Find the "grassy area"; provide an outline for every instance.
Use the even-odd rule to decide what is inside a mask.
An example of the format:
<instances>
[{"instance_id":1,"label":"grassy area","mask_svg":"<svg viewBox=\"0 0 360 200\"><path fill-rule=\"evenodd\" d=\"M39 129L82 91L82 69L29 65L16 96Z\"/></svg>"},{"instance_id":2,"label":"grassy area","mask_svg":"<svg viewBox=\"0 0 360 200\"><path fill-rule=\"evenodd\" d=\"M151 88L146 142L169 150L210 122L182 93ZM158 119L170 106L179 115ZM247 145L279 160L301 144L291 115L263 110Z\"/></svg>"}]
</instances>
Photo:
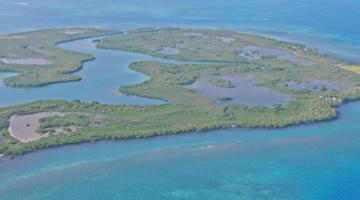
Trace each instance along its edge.
<instances>
[{"instance_id":1,"label":"grassy area","mask_svg":"<svg viewBox=\"0 0 360 200\"><path fill-rule=\"evenodd\" d=\"M76 114L70 114L63 116L53 116L42 118L39 120L40 124L40 129L45 129L59 127L77 126L88 126L90 122L90 121L87 116L81 115L74 113Z\"/></svg>"},{"instance_id":2,"label":"grassy area","mask_svg":"<svg viewBox=\"0 0 360 200\"><path fill-rule=\"evenodd\" d=\"M103 48L117 49L134 52L138 52L164 58L170 58L179 60L194 61L227 62L248 62L249 60L240 55L248 53L253 54L260 53L256 49L246 53L246 47L261 47L265 50L273 49L280 50L287 53L318 62L329 62L328 58L319 55L316 49L309 48L302 44L297 43L293 43L275 40L259 36L228 31L216 30L187 29L169 28L158 29L148 28L130 30L127 34L108 37L102 42L98 44L98 47ZM167 48L178 49L179 52L175 54L164 54L160 51ZM278 57L278 55L272 55L266 54L261 56L266 61ZM224 42L223 38L231 39L231 42Z\"/></svg>"},{"instance_id":3,"label":"grassy area","mask_svg":"<svg viewBox=\"0 0 360 200\"><path fill-rule=\"evenodd\" d=\"M39 101L22 105L0 108L0 130L2 134L0 141L0 153L14 156L39 149L67 144L85 142L93 142L106 139L121 139L146 137L195 131L204 131L218 128L245 127L276 128L299 124L332 119L337 116L337 106L346 101L360 98L360 75L338 68L334 59L326 59L301 45L288 43L237 33L218 31L167 29L162 30L146 29L138 29L125 35L111 36L103 43L99 43L99 47L120 49L145 53L165 58L154 49L162 47L180 48L179 55L165 55L174 59L198 61L216 61L217 63L182 64L178 63L165 63L148 61L132 63L129 67L133 70L146 74L150 79L140 84L119 88L122 93L165 100L167 104L148 106L113 105L104 105L96 102L88 103L77 101ZM231 82L220 81L226 75L251 74L255 77L257 85L275 90L282 93L291 94L294 98L285 105L277 104L273 107L255 106L247 106L234 103L221 106L215 104L209 97L203 96L196 91L184 88L201 77L208 77L220 87L230 86ZM82 113L90 113L103 116L101 120L102 126L92 126L88 119L77 115L69 115L65 117L54 117L43 119L40 124L43 128L74 125L82 126L76 133L52 135L30 143L21 143L10 137L8 131L8 120L12 115L34 113L48 111ZM302 59L310 60L312 64L301 64L284 59L268 56L255 60L251 60L231 55L232 49L241 44L258 46L263 45L267 48L276 48ZM307 92L303 90L294 90L284 85L289 82L301 83L309 80L319 80L337 85L334 90L317 90L313 92ZM190 49L197 49L199 53L189 55ZM184 35L183 42L178 42L180 35ZM171 46L174 42L184 45ZM223 37L236 39L228 39L224 41ZM196 40L200 36L206 38Z\"/></svg>"},{"instance_id":4,"label":"grassy area","mask_svg":"<svg viewBox=\"0 0 360 200\"><path fill-rule=\"evenodd\" d=\"M115 33L113 31L99 30L91 28L74 28L72 29L52 29L36 31L3 36L0 36L0 71L16 72L19 75L4 79L4 83L8 86L17 87L26 87L41 86L54 83L81 80L80 76L70 74L76 71L80 70L83 62L94 59L92 55L67 51L57 47L57 44L68 41L97 36Z\"/></svg>"},{"instance_id":5,"label":"grassy area","mask_svg":"<svg viewBox=\"0 0 360 200\"><path fill-rule=\"evenodd\" d=\"M338 64L337 66L341 68L355 73L360 74L360 65L343 64L342 64Z\"/></svg>"},{"instance_id":6,"label":"grassy area","mask_svg":"<svg viewBox=\"0 0 360 200\"><path fill-rule=\"evenodd\" d=\"M331 119L337 116L336 106L349 97L358 98L360 93L351 90L344 92L331 93L323 91L322 96L305 94L293 94L298 97L283 107L268 108L259 106L247 106L236 104L230 104L226 106L217 106L208 98L200 95L195 91L185 89L183 85L192 82L195 78L204 74L225 74L235 66L229 65L222 66L212 65L186 65L168 64L153 62L140 62L130 65L131 69L147 74L153 78L141 84L120 88L123 93L162 99L169 103L158 106L125 106L105 105L97 103L84 103L77 101L68 102L64 101L40 101L29 104L0 109L1 128L4 134L0 142L0 151L8 155L16 155L42 148L61 145L70 143L91 142L107 139L123 139L141 137L145 137L194 131L204 131L218 128L241 127L284 127L290 125L298 124ZM15 114L34 113L47 111L68 112L83 112L100 114L105 117L101 120L107 125L92 128L87 121L75 115L70 118L58 118L44 119L42 126L47 127L56 127L62 124L65 126L81 124L82 128L74 134L52 135L34 142L23 144L11 138L6 131L8 124L6 119ZM242 66L254 72L258 69L248 66Z\"/></svg>"}]
</instances>

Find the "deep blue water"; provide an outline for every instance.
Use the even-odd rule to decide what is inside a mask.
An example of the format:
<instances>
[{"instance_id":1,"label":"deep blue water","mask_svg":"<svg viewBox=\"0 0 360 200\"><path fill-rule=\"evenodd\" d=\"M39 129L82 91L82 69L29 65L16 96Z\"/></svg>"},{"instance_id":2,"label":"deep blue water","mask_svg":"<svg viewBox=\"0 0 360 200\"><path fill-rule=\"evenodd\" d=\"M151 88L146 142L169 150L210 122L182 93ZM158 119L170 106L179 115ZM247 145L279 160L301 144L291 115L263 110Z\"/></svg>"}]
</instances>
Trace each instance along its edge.
<instances>
[{"instance_id":1,"label":"deep blue water","mask_svg":"<svg viewBox=\"0 0 360 200\"><path fill-rule=\"evenodd\" d=\"M153 138L144 140L136 140L77 145L39 151L11 160L0 160L0 200L34 200L49 199L54 200L107 199L122 200L153 199L200 200L204 199L239 200L262 199L331 200L360 200L360 101L341 106L341 114L338 120L277 130L259 129L240 129L220 130L202 134L191 133L183 135ZM223 1L185 0L181 1L167 0L104 0L70 1L28 0L28 7L0 0L0 32L7 33L40 28L78 26L93 26L109 28L125 29L141 26L168 26L222 28L260 33L291 40L301 41L318 46L340 56L356 60L360 54L360 15L358 11L360 7L360 1L354 0L233 0ZM96 54L98 59L85 65L83 70L78 73L84 79L79 82L58 84L35 89L10 89L0 85L0 104L19 103L14 100L19 98L24 101L45 98L96 100L109 103L154 103L153 100L109 94L119 86L136 83L147 79L143 75L137 74L127 69L126 65L133 60L149 59L149 57L121 52L94 49L85 40L66 44L61 47ZM109 81L99 81L97 74ZM104 73L97 71L100 66Z\"/></svg>"},{"instance_id":2,"label":"deep blue water","mask_svg":"<svg viewBox=\"0 0 360 200\"><path fill-rule=\"evenodd\" d=\"M360 15L358 11L360 5L360 1L354 0L248 0L166 0L85 0L78 1L68 0L55 1L48 0L0 0L0 32L6 33L31 30L41 28L79 26L94 26L106 28L114 28L125 29L142 26L171 26L217 28L221 28L254 32L260 32L266 34L294 40L306 41L311 44L319 44L334 52L354 59L358 58L360 50ZM27 2L29 6L24 6L4 2Z\"/></svg>"}]
</instances>

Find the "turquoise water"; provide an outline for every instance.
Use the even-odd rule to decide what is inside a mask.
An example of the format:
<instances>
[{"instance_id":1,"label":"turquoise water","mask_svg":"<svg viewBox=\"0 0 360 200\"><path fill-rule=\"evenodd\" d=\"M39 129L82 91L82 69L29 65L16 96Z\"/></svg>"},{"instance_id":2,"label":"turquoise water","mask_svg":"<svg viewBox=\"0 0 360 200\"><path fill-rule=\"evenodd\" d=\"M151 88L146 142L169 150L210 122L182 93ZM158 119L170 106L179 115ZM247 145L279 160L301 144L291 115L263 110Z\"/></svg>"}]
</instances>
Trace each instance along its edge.
<instances>
[{"instance_id":1,"label":"turquoise water","mask_svg":"<svg viewBox=\"0 0 360 200\"><path fill-rule=\"evenodd\" d=\"M354 102L342 106L339 119L334 121L281 129L239 129L221 130L200 134L192 133L176 136L160 137L143 140L120 141L68 146L35 152L12 160L0 159L0 200L34 200L49 199L54 200L105 199L128 200L147 199L206 200L210 199L233 200L273 199L318 200L360 200L360 102ZM223 1L185 0L181 1L167 0L104 0L70 1L28 0L28 6L0 1L0 32L6 33L39 28L76 26L92 26L123 29L141 26L168 26L222 28L260 33L291 40L302 41L318 46L340 56L357 60L360 53L360 15L358 11L360 2L355 0L303 0L299 1L287 0L233 0ZM161 103L159 101L122 95L114 92L119 86L137 83L147 78L126 68L131 61L153 58L137 54L94 49L89 39L64 44L60 47L90 53L98 57L95 61L86 63L83 70L77 73L83 77L81 82L64 83L33 89L12 89L0 85L0 106L47 98L95 100L108 103L146 104ZM10 74L0 74L2 78Z\"/></svg>"},{"instance_id":2,"label":"turquoise water","mask_svg":"<svg viewBox=\"0 0 360 200\"><path fill-rule=\"evenodd\" d=\"M189 134L148 139L77 145L40 151L11 160L0 161L0 192L2 200L21 200L62 199L73 200L85 199L89 200L104 199L187 199L191 200L212 199L240 199L309 200L313 199L330 200L356 200L360 198L360 191L358 187L360 183L360 137L359 132L360 102L347 104L341 108L342 116L336 121L276 130L261 129L256 130L242 129L220 130L202 134Z\"/></svg>"},{"instance_id":3,"label":"turquoise water","mask_svg":"<svg viewBox=\"0 0 360 200\"><path fill-rule=\"evenodd\" d=\"M53 27L84 26L92 26L124 29L142 26L171 26L217 28L223 28L235 30L243 30L261 32L265 34L303 41L307 41L311 44L320 44L334 52L357 60L360 50L360 31L358 27L360 23L360 15L358 11L360 1L354 0L300 0L296 1L288 0L186 0L179 1L173 0L90 0L77 1L67 0L58 1L44 0L16 0L19 2L27 2L29 6L0 2L0 32L5 33ZM7 0L11 2L15 0Z\"/></svg>"}]
</instances>

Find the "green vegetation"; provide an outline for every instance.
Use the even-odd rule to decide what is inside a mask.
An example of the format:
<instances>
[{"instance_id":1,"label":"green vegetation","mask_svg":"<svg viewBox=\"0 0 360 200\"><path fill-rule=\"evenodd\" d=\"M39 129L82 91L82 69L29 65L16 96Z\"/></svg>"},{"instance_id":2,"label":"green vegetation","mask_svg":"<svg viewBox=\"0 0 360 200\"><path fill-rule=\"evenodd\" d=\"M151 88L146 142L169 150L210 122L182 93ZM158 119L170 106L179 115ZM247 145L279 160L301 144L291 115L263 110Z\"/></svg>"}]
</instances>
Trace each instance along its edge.
<instances>
[{"instance_id":1,"label":"green vegetation","mask_svg":"<svg viewBox=\"0 0 360 200\"><path fill-rule=\"evenodd\" d=\"M225 101L231 101L235 98L231 97L222 97L218 100Z\"/></svg>"},{"instance_id":2,"label":"green vegetation","mask_svg":"<svg viewBox=\"0 0 360 200\"><path fill-rule=\"evenodd\" d=\"M201 65L182 65L151 62L141 62L130 65L131 69L145 73L153 78L141 84L120 88L124 93L163 99L169 103L158 106L127 106L103 105L95 102L91 103L82 103L78 101L67 102L63 101L40 101L29 104L0 109L1 128L4 134L0 141L1 151L8 155L16 155L42 148L56 146L70 143L91 142L107 139L123 139L139 137L145 137L194 131L203 131L217 128L240 127L284 127L290 125L331 119L337 116L336 106L349 97L358 98L359 92L337 93L326 93L321 97L313 95L301 95L283 107L277 106L273 109L259 106L252 107L235 104L231 104L223 107L217 106L208 98L200 95L196 91L187 90L183 86L202 74L216 74L233 69L233 65L226 65L222 67L211 65L205 67ZM97 113L106 116L103 120L108 125L96 127L84 126L75 134L66 134L54 135L29 143L23 144L12 139L6 131L8 124L6 119L15 114L35 113L44 111ZM51 125L70 125L63 122L69 121L65 118L61 119L56 117L51 119ZM73 123L84 125L83 120L77 116ZM338 101L333 99L333 95L337 96ZM176 69L178 73L173 74Z\"/></svg>"},{"instance_id":3,"label":"green vegetation","mask_svg":"<svg viewBox=\"0 0 360 200\"><path fill-rule=\"evenodd\" d=\"M314 58L326 62L327 58L318 56L316 49L307 48L304 44L293 43L275 40L259 36L228 31L216 30L183 29L173 28L165 28L161 29L145 28L130 31L126 34L107 37L102 42L97 45L100 48L118 49L122 50L147 54L158 57L189 61L228 62L245 62L249 61L245 57L241 56L242 48L252 46L279 50L293 54L298 56ZM161 53L161 50L166 47L180 49L178 54L165 55ZM278 56L266 56L261 60L274 60ZM232 42L227 43L222 40L224 37L233 39Z\"/></svg>"},{"instance_id":4,"label":"green vegetation","mask_svg":"<svg viewBox=\"0 0 360 200\"><path fill-rule=\"evenodd\" d=\"M67 113L63 115L57 115L45 117L40 119L39 122L40 126L39 127L36 131L41 134L49 133L50 135L53 134L66 134L73 133L85 127L99 127L107 125L105 124L107 123L103 122L101 118L97 117L89 117L91 116L87 114L75 113Z\"/></svg>"},{"instance_id":5,"label":"green vegetation","mask_svg":"<svg viewBox=\"0 0 360 200\"><path fill-rule=\"evenodd\" d=\"M183 64L180 63L138 62L129 65L132 70L146 74L150 79L140 84L123 87L119 90L126 94L166 100L166 104L160 105L139 106L121 105L104 105L96 102L88 103L77 101L39 101L22 105L0 108L0 153L13 156L43 148L83 142L93 142L106 139L121 139L146 137L195 131L204 131L218 128L241 127L259 127L276 128L299 124L332 119L337 116L337 106L346 101L360 98L360 75L341 69L336 66L337 61L323 57L301 45L284 42L243 34L221 31L168 29L138 29L125 35L111 36L98 43L99 47L119 49L145 53L161 57L169 57L175 59L198 61L217 61L213 63ZM215 83L220 81L221 85L228 86L232 83L222 81L221 77L235 74L252 74L256 79L256 83L263 87L268 87L283 93L291 94L294 98L285 105L275 104L273 108L258 106L247 106L233 103L222 106L216 105L210 98L201 95L196 91L187 89L183 86L193 83L198 77L210 77ZM34 113L47 111L81 113L90 113L104 116L101 121L105 126L94 126L89 123L88 118L76 114L63 117L49 117L41 120L41 126L50 128L60 126L79 125L83 127L74 134L52 134L48 137L29 143L21 143L10 137L8 131L8 120L12 115ZM232 53L242 45L255 45L282 50L300 58L312 61L312 65L302 65L296 62L274 58L263 58L256 60L247 60ZM318 80L336 83L337 89L333 91L321 90L312 93L293 90L283 85L289 82L301 82L309 80ZM163 55L152 49L159 49L165 46L181 46L179 55ZM220 37L236 38L230 43L221 42ZM192 49L196 49L196 53L191 53Z\"/></svg>"},{"instance_id":6,"label":"green vegetation","mask_svg":"<svg viewBox=\"0 0 360 200\"><path fill-rule=\"evenodd\" d=\"M67 51L56 46L57 44L68 41L97 36L113 34L115 32L111 31L99 30L91 28L74 28L72 29L53 29L22 33L0 37L0 71L5 71L18 73L18 75L4 79L4 83L8 86L15 87L26 87L41 86L54 83L81 80L80 76L70 74L81 69L82 63L94 59L92 55L84 54L75 52Z\"/></svg>"},{"instance_id":7,"label":"green vegetation","mask_svg":"<svg viewBox=\"0 0 360 200\"><path fill-rule=\"evenodd\" d=\"M88 126L90 122L89 118L86 116L78 114L72 114L74 113L63 116L53 116L42 118L39 120L40 124L40 129L47 129L49 128L60 127L77 126L81 127L84 126Z\"/></svg>"}]
</instances>

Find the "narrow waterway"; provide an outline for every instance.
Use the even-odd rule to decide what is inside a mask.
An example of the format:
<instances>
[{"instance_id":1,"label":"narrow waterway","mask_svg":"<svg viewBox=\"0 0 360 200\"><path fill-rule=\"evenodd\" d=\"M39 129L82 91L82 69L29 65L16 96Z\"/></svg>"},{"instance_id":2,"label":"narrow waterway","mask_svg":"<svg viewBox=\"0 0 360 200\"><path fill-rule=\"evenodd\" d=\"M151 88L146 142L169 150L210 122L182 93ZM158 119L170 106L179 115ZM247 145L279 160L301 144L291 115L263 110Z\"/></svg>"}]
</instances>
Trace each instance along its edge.
<instances>
[{"instance_id":1,"label":"narrow waterway","mask_svg":"<svg viewBox=\"0 0 360 200\"><path fill-rule=\"evenodd\" d=\"M155 60L152 57L139 54L112 50L96 49L96 43L93 43L94 38L67 42L58 46L68 50L91 54L97 59L84 63L83 69L76 73L74 73L82 77L81 81L54 84L43 87L31 88L12 88L5 86L2 80L6 77L13 76L13 73L0 73L0 106L6 106L30 102L35 100L50 99L76 100L88 101L96 101L108 104L132 104L136 105L159 104L163 103L163 101L121 94L118 89L122 86L140 83L148 79L145 75L133 71L127 68L129 64L136 61L147 60Z\"/></svg>"}]
</instances>

